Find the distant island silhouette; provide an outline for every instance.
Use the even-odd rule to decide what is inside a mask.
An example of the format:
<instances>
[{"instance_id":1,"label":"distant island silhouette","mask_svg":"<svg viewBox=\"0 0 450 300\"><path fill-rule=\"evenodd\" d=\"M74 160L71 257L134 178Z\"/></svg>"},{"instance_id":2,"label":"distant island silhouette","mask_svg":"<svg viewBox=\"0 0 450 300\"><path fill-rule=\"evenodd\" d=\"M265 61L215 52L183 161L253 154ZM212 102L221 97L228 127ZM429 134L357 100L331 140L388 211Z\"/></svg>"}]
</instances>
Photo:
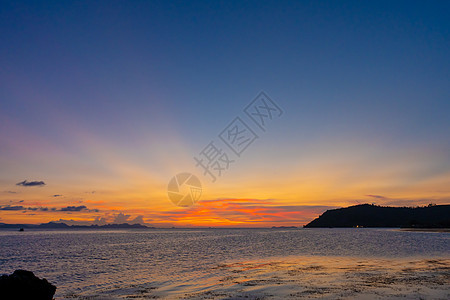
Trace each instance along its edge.
<instances>
[{"instance_id":1,"label":"distant island silhouette","mask_svg":"<svg viewBox=\"0 0 450 300\"><path fill-rule=\"evenodd\" d=\"M320 216L303 227L308 228L350 227L382 227L405 228L450 228L450 205L435 205L431 204L424 207L387 207L370 204L362 204L345 208L328 210Z\"/></svg>"},{"instance_id":2,"label":"distant island silhouette","mask_svg":"<svg viewBox=\"0 0 450 300\"><path fill-rule=\"evenodd\" d=\"M304 228L363 227L381 228L385 227L390 228L415 228L419 229L428 228L450 228L450 205L436 205L432 204L422 207L396 207L380 206L372 204L361 204L344 208L334 209L328 210L308 224L303 226ZM139 224L131 224L127 223L117 224L95 225L71 225L61 222L49 222L40 224L12 224L0 223L0 228L19 229L51 229L147 229L156 227ZM296 226L272 226L273 229L284 229L297 228Z\"/></svg>"},{"instance_id":3,"label":"distant island silhouette","mask_svg":"<svg viewBox=\"0 0 450 300\"><path fill-rule=\"evenodd\" d=\"M94 225L68 225L64 223L58 222L47 222L49 223L44 223L36 225L37 224L10 224L0 223L0 228L24 228L47 229L134 229L155 228L139 224L130 224L126 223L118 224Z\"/></svg>"}]
</instances>

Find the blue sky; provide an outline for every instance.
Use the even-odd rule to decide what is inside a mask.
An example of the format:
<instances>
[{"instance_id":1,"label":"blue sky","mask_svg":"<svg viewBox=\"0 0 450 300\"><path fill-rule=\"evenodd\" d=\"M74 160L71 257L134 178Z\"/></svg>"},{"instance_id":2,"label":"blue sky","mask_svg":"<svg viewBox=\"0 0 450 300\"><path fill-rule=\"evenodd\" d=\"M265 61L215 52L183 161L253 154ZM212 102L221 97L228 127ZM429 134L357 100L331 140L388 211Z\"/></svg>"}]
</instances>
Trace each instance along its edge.
<instances>
[{"instance_id":1,"label":"blue sky","mask_svg":"<svg viewBox=\"0 0 450 300\"><path fill-rule=\"evenodd\" d=\"M0 184L5 191L21 180L46 180L48 190L52 183L67 195L66 203L89 200L79 194L91 189L108 191L109 195L128 194L139 175L152 183L153 194L144 188L139 199L157 199L157 210L164 206L164 186L177 171L196 171L192 158L232 120L262 90L268 93L286 112L236 166L229 177L208 190L207 199L226 197L268 198L295 204L345 205L356 199L364 200L365 194L381 194L394 204L434 202L448 203L450 166L450 88L449 80L450 26L448 1L100 1L93 2L46 1L2 1L0 8L0 125L1 159ZM327 190L313 199L304 190L284 187L311 180L314 190ZM46 204L45 195L30 194L22 199ZM255 182L264 182L264 192L246 193L250 186L259 187ZM4 205L12 201L9 194L1 196ZM290 191L287 195L278 193L280 185ZM336 186L348 186L345 190L335 190Z\"/></svg>"}]
</instances>

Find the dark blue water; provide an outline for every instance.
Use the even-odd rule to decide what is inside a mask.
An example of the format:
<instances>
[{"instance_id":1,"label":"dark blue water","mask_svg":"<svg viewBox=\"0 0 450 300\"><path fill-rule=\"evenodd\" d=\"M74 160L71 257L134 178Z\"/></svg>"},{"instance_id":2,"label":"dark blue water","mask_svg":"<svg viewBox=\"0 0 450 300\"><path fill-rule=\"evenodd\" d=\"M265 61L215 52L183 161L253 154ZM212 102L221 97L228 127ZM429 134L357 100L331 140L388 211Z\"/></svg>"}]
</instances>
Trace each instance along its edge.
<instances>
[{"instance_id":1,"label":"dark blue water","mask_svg":"<svg viewBox=\"0 0 450 300\"><path fill-rule=\"evenodd\" d=\"M68 297L71 293L90 295L113 288L126 287L152 282L160 284L180 280L210 276L216 266L225 262L251 260L276 256L338 256L374 258L393 258L418 257L437 258L450 256L450 233L408 232L390 229L237 229L173 230L151 229L147 230L126 230L104 231L100 230L40 231L27 230L23 232L0 230L0 273L11 273L16 269L22 268L33 271L37 276L46 278L58 286L57 297Z\"/></svg>"}]
</instances>

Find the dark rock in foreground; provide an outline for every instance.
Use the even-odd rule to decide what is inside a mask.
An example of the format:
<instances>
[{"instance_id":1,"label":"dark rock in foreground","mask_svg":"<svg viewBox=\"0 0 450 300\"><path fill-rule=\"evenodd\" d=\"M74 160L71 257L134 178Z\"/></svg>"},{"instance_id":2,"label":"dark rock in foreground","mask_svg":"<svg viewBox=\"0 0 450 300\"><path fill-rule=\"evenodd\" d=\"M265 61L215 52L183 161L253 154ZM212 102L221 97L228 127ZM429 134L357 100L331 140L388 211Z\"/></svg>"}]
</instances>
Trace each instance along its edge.
<instances>
[{"instance_id":1,"label":"dark rock in foreground","mask_svg":"<svg viewBox=\"0 0 450 300\"><path fill-rule=\"evenodd\" d=\"M28 300L32 299L37 300L52 300L56 290L56 286L52 285L45 279L40 279L33 274L33 272L24 270L17 270L11 275L2 275L0 278L0 299L7 300Z\"/></svg>"},{"instance_id":2,"label":"dark rock in foreground","mask_svg":"<svg viewBox=\"0 0 450 300\"><path fill-rule=\"evenodd\" d=\"M329 210L305 226L306 228L321 227L374 227L419 228L450 228L450 205L430 205L426 207L385 207L367 204L362 204L345 208Z\"/></svg>"}]
</instances>

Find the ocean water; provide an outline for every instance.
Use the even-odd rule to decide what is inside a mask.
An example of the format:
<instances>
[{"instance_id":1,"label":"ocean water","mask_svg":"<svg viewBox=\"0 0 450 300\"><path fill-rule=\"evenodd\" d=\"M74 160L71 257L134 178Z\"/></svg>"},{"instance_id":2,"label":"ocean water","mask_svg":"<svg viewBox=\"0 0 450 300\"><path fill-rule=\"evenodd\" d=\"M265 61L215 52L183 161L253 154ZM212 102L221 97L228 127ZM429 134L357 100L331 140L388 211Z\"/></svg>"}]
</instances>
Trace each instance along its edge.
<instances>
[{"instance_id":1,"label":"ocean water","mask_svg":"<svg viewBox=\"0 0 450 300\"><path fill-rule=\"evenodd\" d=\"M184 297L192 293L211 292L224 285L224 279L237 270L222 267L242 263L294 257L319 261L326 265L328 260L354 261L363 259L395 261L429 259L450 259L450 233L409 232L392 229L355 229L155 229L133 230L30 230L23 232L8 230L0 230L0 273L9 274L18 268L32 271L40 278L44 277L57 286L56 299L61 299L90 297L102 299L137 297ZM213 298L228 298L219 296Z\"/></svg>"}]
</instances>

